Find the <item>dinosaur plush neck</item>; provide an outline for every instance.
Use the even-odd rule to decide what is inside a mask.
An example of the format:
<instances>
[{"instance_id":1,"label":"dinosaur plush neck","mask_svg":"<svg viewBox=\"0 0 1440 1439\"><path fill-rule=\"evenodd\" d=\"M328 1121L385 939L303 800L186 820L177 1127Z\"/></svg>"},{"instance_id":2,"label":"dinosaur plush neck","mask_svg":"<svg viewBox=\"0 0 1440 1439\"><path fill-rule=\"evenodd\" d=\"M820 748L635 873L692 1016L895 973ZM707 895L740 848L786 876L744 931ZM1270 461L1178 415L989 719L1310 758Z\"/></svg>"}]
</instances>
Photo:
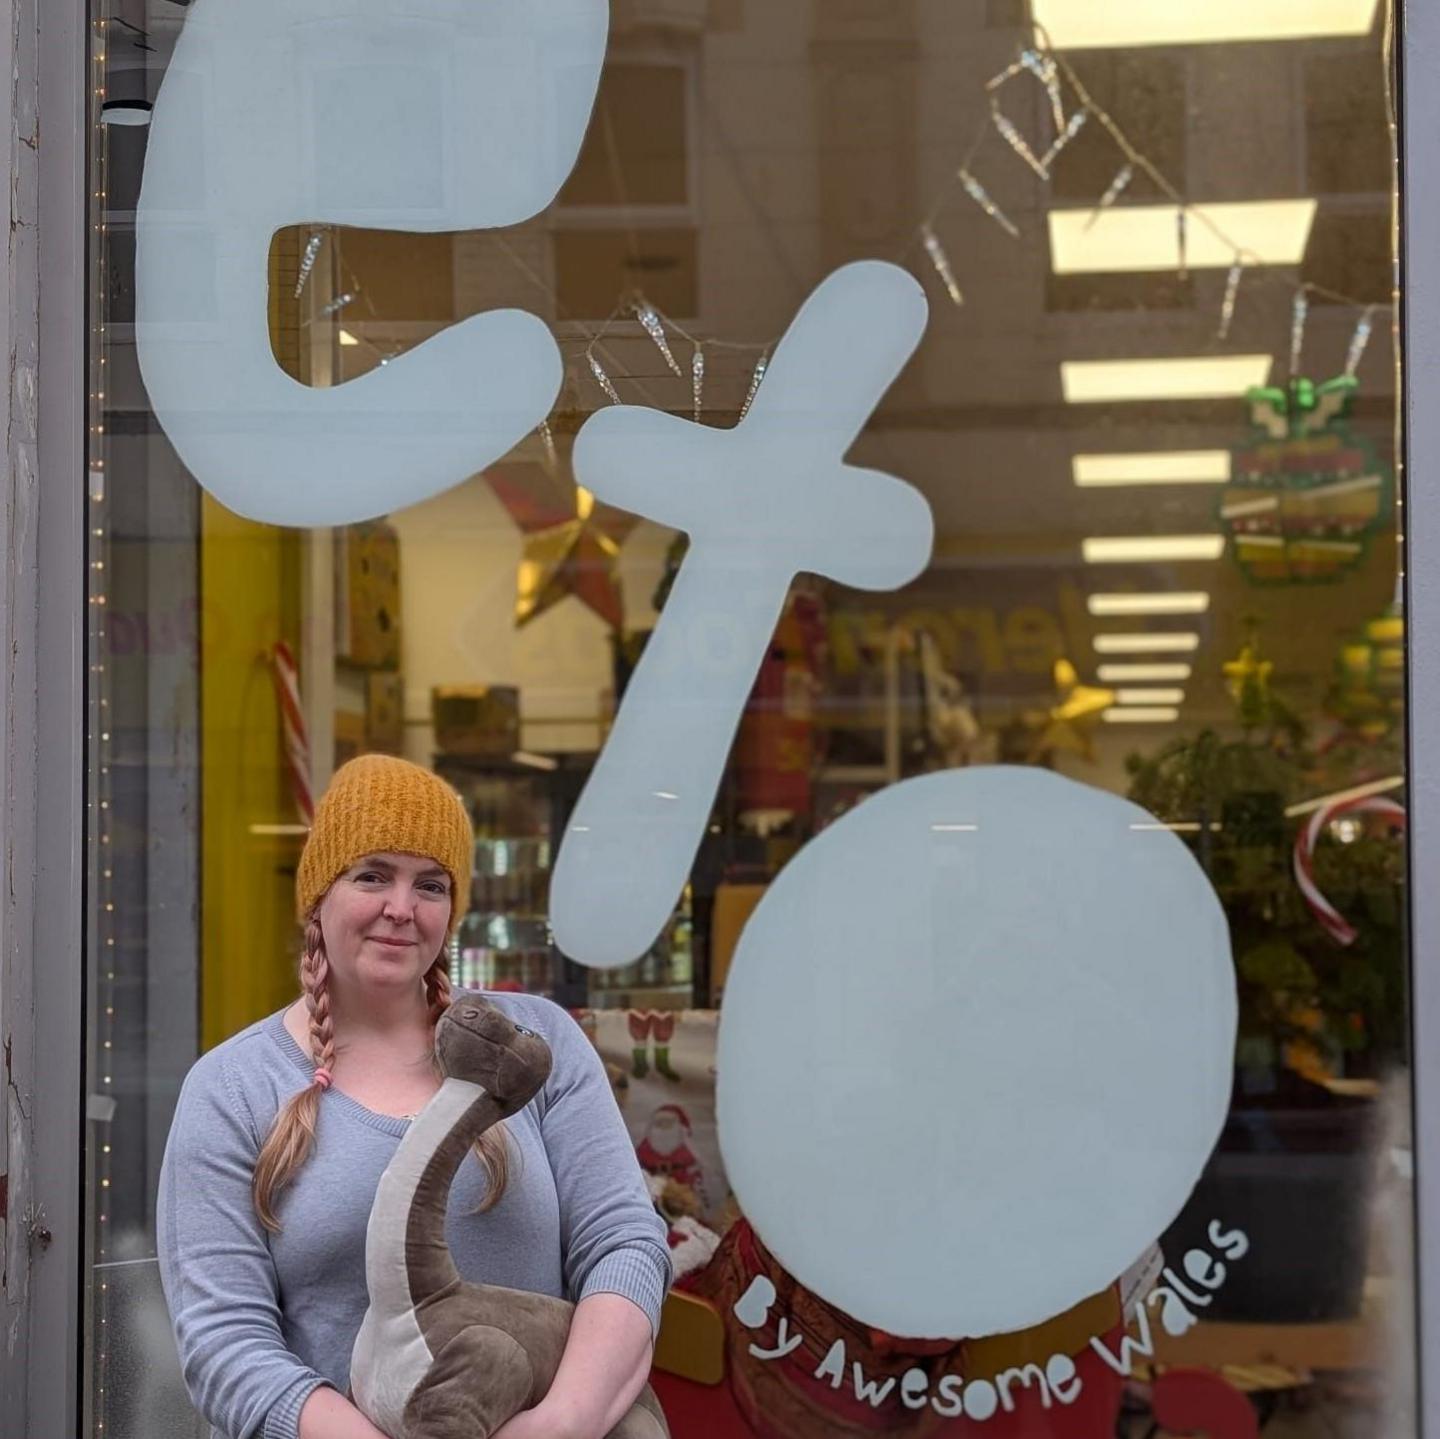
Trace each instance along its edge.
<instances>
[{"instance_id":1,"label":"dinosaur plush neck","mask_svg":"<svg viewBox=\"0 0 1440 1439\"><path fill-rule=\"evenodd\" d=\"M380 1182L367 1230L366 1272L370 1303L352 1354L351 1392L359 1408L392 1439L486 1439L513 1414L538 1402L548 1390L562 1355L574 1306L553 1297L464 1281L455 1268L445 1236L447 1201L454 1174L481 1133L526 1105L550 1074L550 1052L544 1040L484 1001L467 997L452 1004L436 1027L436 1050L446 1080L407 1132ZM612 1439L662 1439L669 1433L658 1405L648 1387L612 1432Z\"/></svg>"},{"instance_id":2,"label":"dinosaur plush neck","mask_svg":"<svg viewBox=\"0 0 1440 1439\"><path fill-rule=\"evenodd\" d=\"M438 1092L414 1120L380 1181L367 1229L366 1277L373 1304L379 1296L390 1309L410 1308L461 1281L445 1239L446 1200L456 1171L478 1136L503 1116L495 1100L478 1084L447 1077Z\"/></svg>"}]
</instances>

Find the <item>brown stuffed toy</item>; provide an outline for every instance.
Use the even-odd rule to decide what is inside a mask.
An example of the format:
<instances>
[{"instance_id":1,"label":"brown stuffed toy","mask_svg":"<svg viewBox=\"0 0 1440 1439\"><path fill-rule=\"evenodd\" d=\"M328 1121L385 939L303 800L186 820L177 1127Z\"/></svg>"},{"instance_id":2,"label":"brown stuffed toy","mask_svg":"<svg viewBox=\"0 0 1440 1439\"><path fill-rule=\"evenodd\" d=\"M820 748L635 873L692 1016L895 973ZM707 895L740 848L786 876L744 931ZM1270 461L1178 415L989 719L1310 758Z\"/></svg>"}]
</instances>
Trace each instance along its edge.
<instances>
[{"instance_id":1,"label":"brown stuffed toy","mask_svg":"<svg viewBox=\"0 0 1440 1439\"><path fill-rule=\"evenodd\" d=\"M380 1181L367 1230L366 1266L370 1302L352 1353L351 1388L355 1404L392 1439L487 1439L515 1413L534 1406L547 1393L560 1363L575 1306L550 1296L462 1281L445 1239L445 1218L451 1182L466 1154L486 1129L520 1110L539 1090L549 1074L552 1054L542 1037L516 1024L486 1001L468 996L453 1003L437 1023L434 1043L446 1080L413 1123ZM607 1439L669 1439L663 1412L648 1385Z\"/></svg>"}]
</instances>

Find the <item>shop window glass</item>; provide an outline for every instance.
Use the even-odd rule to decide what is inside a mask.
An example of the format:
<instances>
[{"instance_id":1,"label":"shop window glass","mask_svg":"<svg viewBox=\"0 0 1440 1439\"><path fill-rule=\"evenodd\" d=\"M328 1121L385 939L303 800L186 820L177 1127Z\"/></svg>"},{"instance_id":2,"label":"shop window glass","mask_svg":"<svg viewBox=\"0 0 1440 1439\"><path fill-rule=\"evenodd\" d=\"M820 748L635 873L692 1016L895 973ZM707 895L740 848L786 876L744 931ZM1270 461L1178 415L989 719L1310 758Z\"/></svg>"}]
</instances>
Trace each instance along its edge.
<instances>
[{"instance_id":1,"label":"shop window glass","mask_svg":"<svg viewBox=\"0 0 1440 1439\"><path fill-rule=\"evenodd\" d=\"M308 528L222 504L141 373L142 334L225 344L223 271L196 263L137 289L137 228L148 147L203 170L213 133L162 134L167 99L195 89L175 46L200 13L96 5L89 571L86 1432L107 1439L209 1434L186 1395L157 1277L156 1179L181 1079L197 1057L297 995L294 887L310 803L347 758L396 753L434 770L462 797L475 830L471 896L449 951L457 985L544 996L571 1010L599 1052L671 1233L677 1275L653 1375L673 1432L806 1439L867 1430L1084 1436L1178 1431L1415 1434L1401 614L1387 59L1380 15L1312 36L1213 35L1086 48L1083 7L1066 20L1076 48L1048 55L1017 5L667 3L623 7L572 166L548 205L490 230L456 226L447 136L485 96L449 90L409 56L404 22L367 73L384 101L352 136L323 133L325 105L292 128L315 205L278 219L264 265L269 353L296 395L371 385L372 411L337 422L279 496L311 494L324 447L348 422L387 444L405 418L385 380L492 310L528 310L552 336L563 374L548 414L514 421L513 445L419 501ZM642 709L654 743L628 751L641 770L678 728L734 728L714 777L698 759L635 803L702 803L654 934L606 968L558 942L588 787ZM935 524L932 555L913 577L864 573L904 546L896 509L835 560L856 496L839 477L798 520L789 497L814 467L795 458L891 357L843 458L911 486ZM728 570L672 523L712 451L770 427L792 458L772 474L746 450L760 502L721 521L751 525ZM897 264L847 295L870 323L847 333L838 300L807 314L836 328L799 375L778 343L834 267L859 258ZM671 460L615 463L609 480L660 501L641 514L585 483L585 445L627 422L618 399L675 446ZM232 451L286 433L294 415L238 412L213 393ZM441 137L404 177L367 163L405 125ZM1055 217L1091 210L1088 264L1060 264ZM750 626L755 659L728 715L712 687ZM870 586L763 568L781 542ZM468 416L439 413L392 460L398 485L436 437ZM216 243L198 206L169 216L201 256ZM917 281L929 312L909 359L903 323ZM1243 206L1317 203L1282 230ZM498 378L476 370L466 403L484 412ZM1169 209L1237 206L1215 226ZM842 1150L865 1184L826 1182Z\"/></svg>"},{"instance_id":2,"label":"shop window glass","mask_svg":"<svg viewBox=\"0 0 1440 1439\"><path fill-rule=\"evenodd\" d=\"M693 132L697 73L689 62L627 60L622 53L605 69L591 121L575 167L556 201L552 235L556 301L561 317L603 321L626 291L642 290L667 312L679 318L697 313L699 231L695 221L698 146Z\"/></svg>"}]
</instances>

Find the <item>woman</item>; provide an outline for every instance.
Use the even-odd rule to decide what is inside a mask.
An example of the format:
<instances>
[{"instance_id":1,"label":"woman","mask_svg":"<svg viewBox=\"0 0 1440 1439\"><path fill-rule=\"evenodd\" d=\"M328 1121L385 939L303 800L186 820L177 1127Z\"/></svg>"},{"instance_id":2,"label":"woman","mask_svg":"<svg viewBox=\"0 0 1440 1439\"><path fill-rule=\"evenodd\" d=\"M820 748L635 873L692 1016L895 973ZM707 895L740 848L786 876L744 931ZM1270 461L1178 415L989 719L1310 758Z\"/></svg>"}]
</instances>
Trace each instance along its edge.
<instances>
[{"instance_id":1,"label":"woman","mask_svg":"<svg viewBox=\"0 0 1440 1439\"><path fill-rule=\"evenodd\" d=\"M227 1040L195 1063L182 1088L161 1171L159 1202L160 1267L187 1384L194 1403L225 1439L381 1439L380 1432L347 1400L350 1351L368 1302L364 1270L365 1230L377 1183L412 1118L440 1086L433 1059L433 1024L451 1001L445 946L466 906L473 836L462 802L437 776L399 759L370 754L341 767L321 801L297 873L297 908L306 925L299 1001ZM463 1278L570 1298L578 1303L560 1369L544 1401L506 1422L494 1439L602 1439L646 1382L661 1303L671 1276L664 1222L655 1213L598 1055L569 1015L546 999L506 993L488 997L509 1016L547 1039L555 1064L541 1093L468 1156L452 1187L446 1237Z\"/></svg>"}]
</instances>

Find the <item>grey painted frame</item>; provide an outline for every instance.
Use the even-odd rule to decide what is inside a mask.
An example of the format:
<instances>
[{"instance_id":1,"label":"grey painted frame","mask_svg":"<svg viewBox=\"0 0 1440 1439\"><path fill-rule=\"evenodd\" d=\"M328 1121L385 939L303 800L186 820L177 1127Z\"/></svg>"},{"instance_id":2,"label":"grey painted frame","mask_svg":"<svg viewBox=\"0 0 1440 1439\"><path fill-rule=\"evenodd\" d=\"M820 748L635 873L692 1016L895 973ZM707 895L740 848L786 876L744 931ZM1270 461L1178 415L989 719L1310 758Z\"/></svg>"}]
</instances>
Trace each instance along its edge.
<instances>
[{"instance_id":1,"label":"grey painted frame","mask_svg":"<svg viewBox=\"0 0 1440 1439\"><path fill-rule=\"evenodd\" d=\"M4 637L0 844L5 880L0 901L0 1016L6 1068L3 1157L10 1199L4 1217L4 1342L0 1344L0 1431L19 1436L74 1435L78 1414L81 1270L84 1242L80 1214L83 1059L83 788L86 406L87 103L88 19L84 0L5 0L4 82L9 90L7 137L12 180L5 310L5 438L3 510L6 573L0 609Z\"/></svg>"},{"instance_id":2,"label":"grey painted frame","mask_svg":"<svg viewBox=\"0 0 1440 1439\"><path fill-rule=\"evenodd\" d=\"M1408 663L1408 779L1414 1113L1418 1271L1418 1311L1421 1432L1428 1439L1440 1437L1440 1135L1440 722L1440 564L1440 489L1436 468L1440 453L1440 277L1433 261L1440 251L1440 92L1434 78L1440 55L1440 7L1430 0L1405 5L1401 57L1401 172L1406 454L1405 532Z\"/></svg>"}]
</instances>

